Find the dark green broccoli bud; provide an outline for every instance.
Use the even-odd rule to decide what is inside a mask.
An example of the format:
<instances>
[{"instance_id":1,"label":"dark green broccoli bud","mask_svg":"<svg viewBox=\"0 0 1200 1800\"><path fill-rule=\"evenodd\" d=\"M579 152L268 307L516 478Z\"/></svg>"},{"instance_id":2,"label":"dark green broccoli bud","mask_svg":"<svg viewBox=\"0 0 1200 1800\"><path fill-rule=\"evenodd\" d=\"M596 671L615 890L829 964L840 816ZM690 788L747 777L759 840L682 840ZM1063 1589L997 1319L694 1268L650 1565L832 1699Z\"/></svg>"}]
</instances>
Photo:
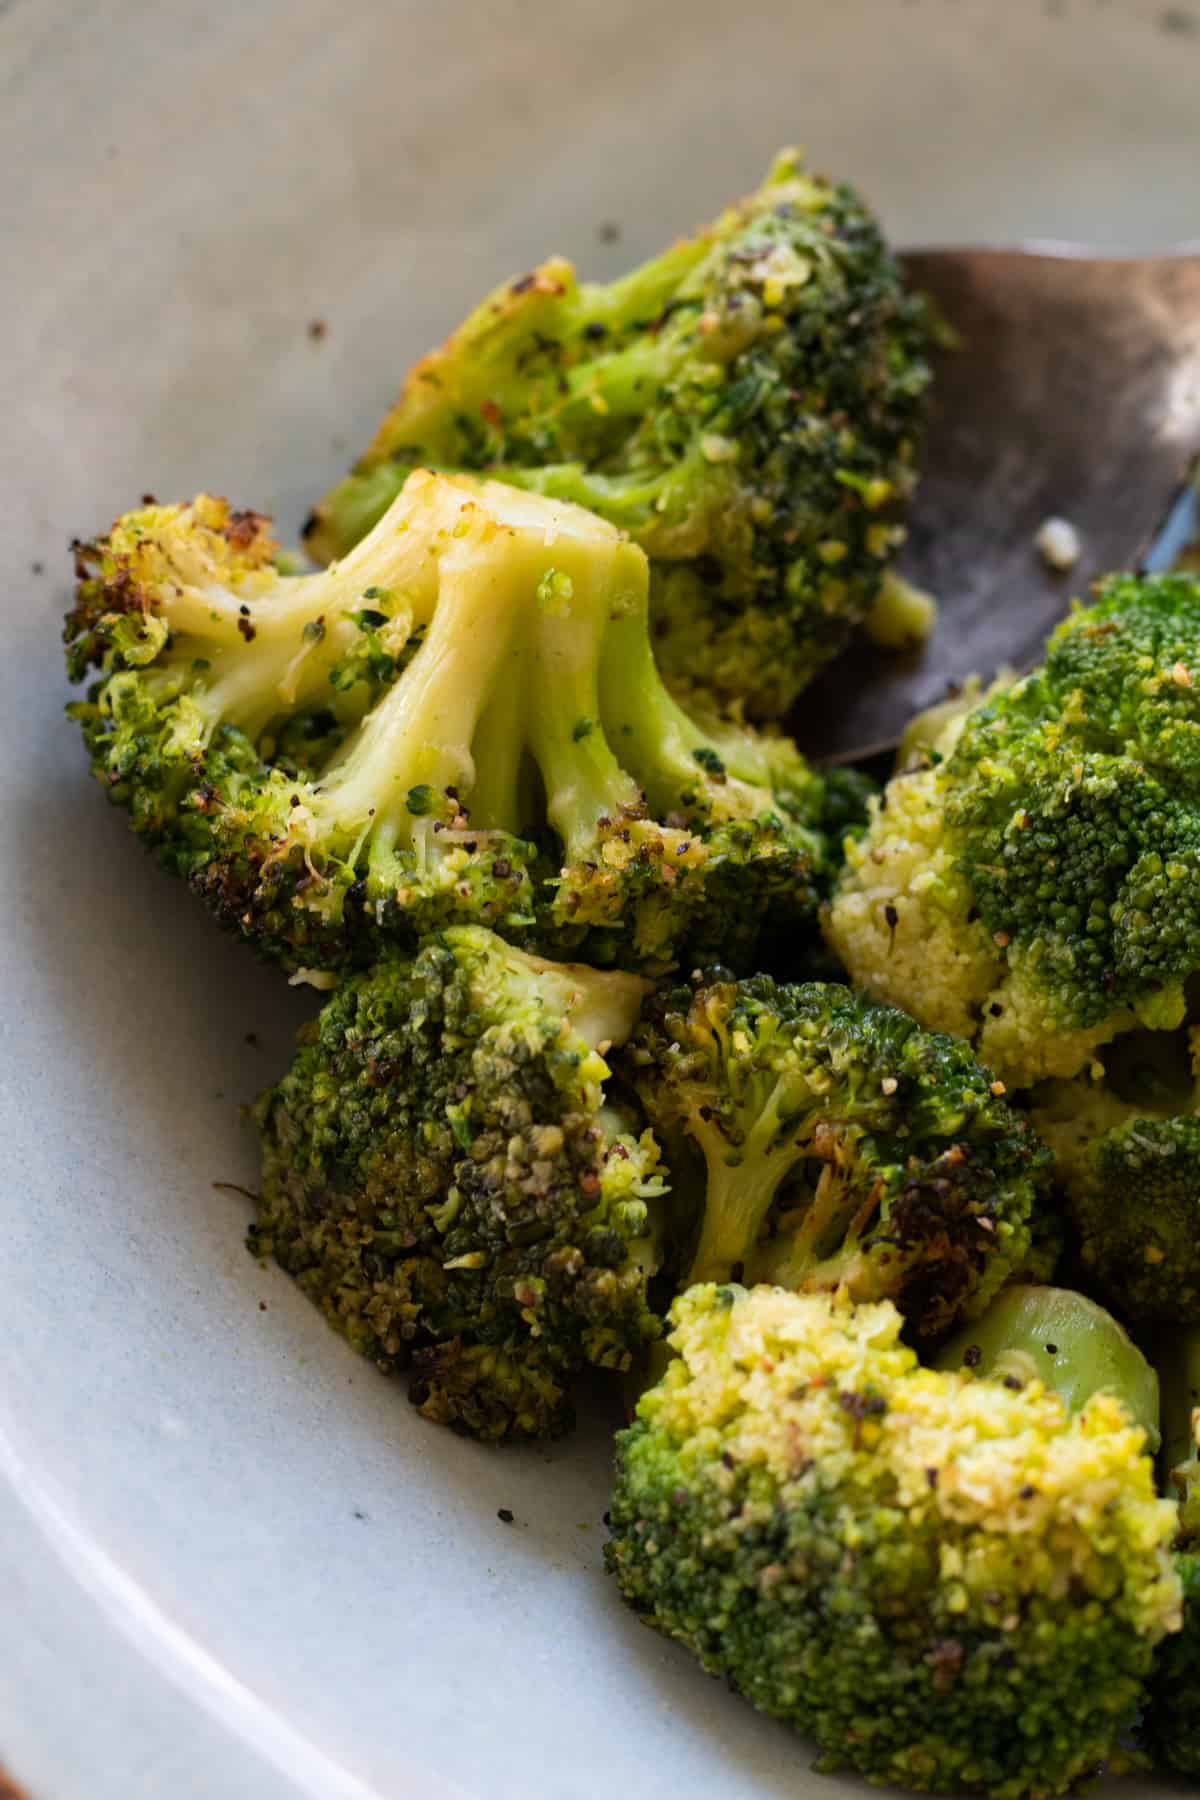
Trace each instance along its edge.
<instances>
[{"instance_id":1,"label":"dark green broccoli bud","mask_svg":"<svg viewBox=\"0 0 1200 1800\"><path fill-rule=\"evenodd\" d=\"M756 1707L814 1738L825 1769L848 1765L873 1781L930 1792L979 1791L1006 1800L1060 1794L1115 1755L1132 1723L1156 1643L1180 1623L1180 1591L1169 1553L1175 1508L1157 1497L1144 1435L1114 1393L1095 1394L1076 1417L1039 1381L991 1381L922 1367L900 1340L902 1318L889 1302L851 1307L843 1298L708 1286L687 1292L673 1307L672 1358L660 1382L640 1399L635 1423L620 1435L607 1560L624 1596L654 1628L679 1641Z\"/></svg>"},{"instance_id":2,"label":"dark green broccoli bud","mask_svg":"<svg viewBox=\"0 0 1200 1800\"><path fill-rule=\"evenodd\" d=\"M80 584L67 631L72 676L101 670L87 700L74 705L98 779L170 868L184 875L223 921L290 966L325 968L371 963L391 941L408 948L422 932L455 922L484 924L554 954L659 970L684 954L752 964L760 938L810 925L837 850L825 822L824 787L788 740L725 723L710 732L671 699L656 671L647 628L647 558L614 527L572 506L494 484L417 472L378 527L341 563L306 577L280 574L265 521L204 496L187 507L150 507L119 520L109 537L78 549Z\"/></svg>"},{"instance_id":3,"label":"dark green broccoli bud","mask_svg":"<svg viewBox=\"0 0 1200 1800\"><path fill-rule=\"evenodd\" d=\"M1158 1375L1120 1323L1092 1299L1066 1288L1013 1283L999 1293L982 1316L941 1347L935 1366L947 1370L964 1370L982 1378L1026 1384L1036 1380L1059 1397L1072 1417L1081 1413L1096 1393L1116 1394L1132 1420L1142 1428L1148 1450L1156 1452L1160 1441L1160 1403Z\"/></svg>"},{"instance_id":4,"label":"dark green broccoli bud","mask_svg":"<svg viewBox=\"0 0 1200 1800\"><path fill-rule=\"evenodd\" d=\"M558 258L493 292L441 348L416 365L366 453L311 517L306 541L322 559L344 554L385 511L414 465L493 472L501 479L586 506L629 532L650 553L655 650L670 686L685 693L703 687L724 706L776 718L872 608L914 484L915 449L929 377L927 308L907 292L872 216L851 189L808 175L793 151L779 157L760 190L703 231L611 285L579 285L572 265Z\"/></svg>"},{"instance_id":5,"label":"dark green broccoli bud","mask_svg":"<svg viewBox=\"0 0 1200 1800\"><path fill-rule=\"evenodd\" d=\"M1179 1508L1176 1566L1183 1590L1183 1621L1180 1633L1167 1639L1158 1652L1144 1720L1144 1743L1157 1764L1189 1777L1200 1776L1200 1453L1200 1331L1193 1330L1166 1335L1156 1349L1163 1390L1164 1459Z\"/></svg>"},{"instance_id":6,"label":"dark green broccoli bud","mask_svg":"<svg viewBox=\"0 0 1200 1800\"><path fill-rule=\"evenodd\" d=\"M356 1348L386 1370L412 1368L411 1397L426 1416L487 1438L554 1435L569 1424L571 1380L584 1365L620 1370L661 1330L645 1291L659 1261L657 1211L665 1184L654 1139L606 1099L607 1051L631 1030L646 984L635 977L540 961L510 947L481 927L454 927L426 941L413 958L389 960L345 983L307 1029L288 1074L257 1103L263 1154L262 1188L252 1248L273 1255Z\"/></svg>"},{"instance_id":7,"label":"dark green broccoli bud","mask_svg":"<svg viewBox=\"0 0 1200 1800\"><path fill-rule=\"evenodd\" d=\"M1050 638L1044 666L1024 679L1003 685L966 717L952 720L920 768L894 778L865 838L851 848L848 871L828 917L831 940L857 984L913 1012L923 1023L973 1040L983 1058L1014 1086L1080 1074L1103 1046L1134 1028L1175 1029L1186 1017L1186 983L1200 962L1200 579L1177 574L1107 580L1095 605L1074 610Z\"/></svg>"},{"instance_id":8,"label":"dark green broccoli bud","mask_svg":"<svg viewBox=\"0 0 1200 1800\"><path fill-rule=\"evenodd\" d=\"M623 1059L675 1171L676 1211L692 1202L690 1281L747 1279L813 1292L845 1287L854 1300L892 1299L921 1336L937 1335L978 1312L1031 1253L1031 1218L1046 1198L1049 1158L1025 1121L961 1042L923 1032L908 1016L830 984L778 985L765 976L736 981L716 974L650 997Z\"/></svg>"},{"instance_id":9,"label":"dark green broccoli bud","mask_svg":"<svg viewBox=\"0 0 1200 1800\"><path fill-rule=\"evenodd\" d=\"M1192 1066L1200 1033L1187 1025L1174 1032L1131 1031L1116 1040L1105 1053L1106 1066L1072 1081L1045 1083L1035 1093L1032 1117L1055 1157L1082 1278L1130 1320L1180 1325L1200 1324L1200 1096Z\"/></svg>"}]
</instances>

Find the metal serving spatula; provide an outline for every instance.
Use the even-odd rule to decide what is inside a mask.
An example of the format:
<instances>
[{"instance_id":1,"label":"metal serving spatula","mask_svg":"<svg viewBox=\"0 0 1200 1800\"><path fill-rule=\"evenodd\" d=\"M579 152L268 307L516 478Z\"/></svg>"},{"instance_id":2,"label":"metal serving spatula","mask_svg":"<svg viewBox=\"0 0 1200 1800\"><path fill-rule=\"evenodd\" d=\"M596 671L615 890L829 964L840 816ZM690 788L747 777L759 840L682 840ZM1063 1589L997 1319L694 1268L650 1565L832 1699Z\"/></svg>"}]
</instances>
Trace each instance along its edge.
<instances>
[{"instance_id":1,"label":"metal serving spatula","mask_svg":"<svg viewBox=\"0 0 1200 1800\"><path fill-rule=\"evenodd\" d=\"M961 342L939 358L925 471L900 572L938 597L938 627L922 651L896 655L859 645L804 695L791 722L803 747L818 761L853 761L895 744L909 718L968 675L1034 662L1047 631L1098 574L1172 561L1171 539L1186 539L1183 488L1189 465L1200 452L1200 245L1156 258L1104 258L1050 245L1019 250L937 250L912 253L905 259L913 284L930 293ZM1050 515L1069 519L1079 534L1083 554L1069 573L1047 569L1033 543L1040 526Z\"/></svg>"}]
</instances>

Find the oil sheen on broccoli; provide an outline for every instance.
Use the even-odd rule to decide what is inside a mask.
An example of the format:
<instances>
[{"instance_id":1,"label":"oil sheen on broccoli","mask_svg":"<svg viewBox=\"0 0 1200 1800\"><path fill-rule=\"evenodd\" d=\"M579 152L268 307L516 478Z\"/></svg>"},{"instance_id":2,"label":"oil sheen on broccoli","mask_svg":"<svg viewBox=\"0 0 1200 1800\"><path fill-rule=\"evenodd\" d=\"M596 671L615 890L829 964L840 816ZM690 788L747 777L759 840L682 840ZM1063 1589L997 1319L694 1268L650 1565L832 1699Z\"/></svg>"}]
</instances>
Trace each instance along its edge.
<instances>
[{"instance_id":1,"label":"oil sheen on broccoli","mask_svg":"<svg viewBox=\"0 0 1200 1800\"><path fill-rule=\"evenodd\" d=\"M653 560L652 614L656 654L675 691L703 688L721 704L776 718L872 608L914 484L916 446L928 379L926 307L906 291L873 217L853 190L810 175L789 151L778 159L760 190L704 230L612 284L580 284L570 263L557 258L493 292L440 349L418 362L355 470L318 506L307 529L308 546L322 558L341 556L376 522L415 464L493 472L505 480L584 505L629 531Z\"/></svg>"},{"instance_id":2,"label":"oil sheen on broccoli","mask_svg":"<svg viewBox=\"0 0 1200 1800\"><path fill-rule=\"evenodd\" d=\"M453 927L429 939L412 958L395 957L345 982L306 1031L288 1074L257 1103L263 1155L260 1207L251 1248L274 1256L355 1348L387 1370L411 1369L410 1396L425 1416L486 1439L554 1436L571 1422L571 1380L584 1365L620 1370L661 1331L646 1292L659 1260L659 1212L664 1179L655 1142L609 1100L606 1051L630 1032L646 985L634 976L542 961L514 949L480 927Z\"/></svg>"},{"instance_id":3,"label":"oil sheen on broccoli","mask_svg":"<svg viewBox=\"0 0 1200 1800\"><path fill-rule=\"evenodd\" d=\"M923 1367L900 1341L902 1317L888 1301L852 1307L845 1298L709 1285L690 1290L672 1308L674 1357L620 1439L607 1559L625 1597L655 1628L678 1640L753 1705L815 1739L825 1769L848 1765L873 1781L930 1792L978 1791L1006 1800L1061 1793L1105 1762L1130 1728L1156 1643L1180 1624L1180 1588L1169 1553L1175 1508L1157 1497L1145 1436L1114 1392L1096 1393L1076 1416L1041 1381L993 1380Z\"/></svg>"},{"instance_id":4,"label":"oil sheen on broccoli","mask_svg":"<svg viewBox=\"0 0 1200 1800\"><path fill-rule=\"evenodd\" d=\"M738 981L718 973L651 995L623 1059L674 1170L674 1229L691 1240L690 1281L765 1281L808 1292L844 1288L857 1300L892 1299L920 1336L935 1336L982 1309L993 1292L1031 1258L1035 1215L1046 1206L1049 1158L1028 1125L962 1043L924 1031L907 1015L830 984L781 985L762 975Z\"/></svg>"},{"instance_id":5,"label":"oil sheen on broccoli","mask_svg":"<svg viewBox=\"0 0 1200 1800\"><path fill-rule=\"evenodd\" d=\"M911 1011L923 1024L967 1038L1012 1087L1076 1076L1106 1061L1105 1047L1132 1030L1173 1031L1187 1019L1187 982L1200 967L1200 580L1187 574L1108 579L1094 605L1074 610L1049 639L1044 667L999 689L966 717L953 719L921 766L892 780L851 860L829 916L829 937L856 984Z\"/></svg>"},{"instance_id":6,"label":"oil sheen on broccoli","mask_svg":"<svg viewBox=\"0 0 1200 1800\"><path fill-rule=\"evenodd\" d=\"M788 740L728 725L707 729L671 699L655 668L647 626L647 557L619 529L572 505L494 483L416 472L377 527L340 563L306 576L280 574L266 520L205 495L186 506L148 506L119 520L107 538L78 548L78 596L66 630L71 675L100 671L85 701L74 704L96 776L144 840L207 901L221 920L291 967L367 965L388 946L454 922L481 924L554 954L650 970L709 953L743 966L774 930L792 935L813 917L835 835L821 830L825 789ZM831 823L840 824L844 795L837 789Z\"/></svg>"}]
</instances>

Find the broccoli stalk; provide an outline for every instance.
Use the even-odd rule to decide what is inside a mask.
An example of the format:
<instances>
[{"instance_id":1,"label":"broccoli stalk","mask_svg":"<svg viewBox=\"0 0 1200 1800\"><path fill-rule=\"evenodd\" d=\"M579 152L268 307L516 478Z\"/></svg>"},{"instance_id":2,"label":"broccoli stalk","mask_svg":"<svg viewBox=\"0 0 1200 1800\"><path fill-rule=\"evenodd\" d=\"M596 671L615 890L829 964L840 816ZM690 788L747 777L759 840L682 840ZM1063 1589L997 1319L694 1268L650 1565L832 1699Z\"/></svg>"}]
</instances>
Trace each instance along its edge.
<instances>
[{"instance_id":1,"label":"broccoli stalk","mask_svg":"<svg viewBox=\"0 0 1200 1800\"><path fill-rule=\"evenodd\" d=\"M935 1366L948 1370L968 1370L979 1377L1024 1385L1035 1379L1060 1398L1070 1415L1079 1415L1098 1391L1114 1395L1144 1432L1149 1450L1157 1450L1160 1440L1158 1375L1115 1318L1092 1300L1069 1289L1011 1283L992 1302L987 1311L940 1349Z\"/></svg>"},{"instance_id":2,"label":"broccoli stalk","mask_svg":"<svg viewBox=\"0 0 1200 1800\"><path fill-rule=\"evenodd\" d=\"M660 1263L664 1178L655 1141L609 1092L608 1052L632 1030L647 985L635 976L547 962L519 951L479 927L454 927L426 941L413 958L390 958L344 984L302 1036L291 1069L257 1104L264 1165L253 1249L274 1255L354 1347L387 1370L412 1369L411 1396L426 1417L488 1439L555 1435L571 1422L571 1382L584 1365L622 1371L661 1328L646 1291Z\"/></svg>"},{"instance_id":3,"label":"broccoli stalk","mask_svg":"<svg viewBox=\"0 0 1200 1800\"><path fill-rule=\"evenodd\" d=\"M1145 1433L1115 1391L1097 1391L1076 1414L1038 1381L982 1380L921 1366L900 1338L903 1320L890 1302L853 1306L843 1297L705 1285L691 1289L672 1307L671 1358L619 1440L606 1560L625 1598L647 1623L681 1643L757 1708L815 1739L825 1769L848 1765L874 1782L933 1792L982 1792L1002 1800L1064 1793L1122 1751L1158 1642L1180 1624L1180 1588L1170 1554L1175 1508L1157 1497ZM1093 1320L1078 1334L1063 1301L1051 1313L1091 1358ZM1133 1363L1132 1404L1144 1402L1148 1384Z\"/></svg>"},{"instance_id":4,"label":"broccoli stalk","mask_svg":"<svg viewBox=\"0 0 1200 1800\"><path fill-rule=\"evenodd\" d=\"M652 1124L668 1147L676 1178L678 1235L693 1239L686 1282L739 1278L809 1291L845 1289L857 1300L892 1298L921 1335L936 1335L977 1312L1029 1255L1034 1210L1045 1204L1048 1158L1029 1129L960 1044L919 1031L911 1019L830 985L779 986L764 976L737 982L716 973L650 999L624 1058Z\"/></svg>"},{"instance_id":5,"label":"broccoli stalk","mask_svg":"<svg viewBox=\"0 0 1200 1800\"><path fill-rule=\"evenodd\" d=\"M492 293L443 346L416 365L363 458L312 515L305 537L318 557L343 555L380 518L415 465L488 472L514 485L587 507L631 534L652 557L655 647L670 685L761 717L779 716L806 680L841 646L876 597L914 481L915 443L928 379L926 311L904 288L876 226L855 195L806 174L793 152L782 155L755 196L725 212L712 226L608 286L578 284L571 264L557 258Z\"/></svg>"},{"instance_id":6,"label":"broccoli stalk","mask_svg":"<svg viewBox=\"0 0 1200 1800\"><path fill-rule=\"evenodd\" d=\"M557 953L659 970L683 953L749 961L765 934L811 919L833 847L823 827L824 789L789 742L725 724L713 734L672 700L657 673L647 632L647 559L618 529L574 507L492 483L415 472L388 514L343 561L316 575L281 576L264 521L204 496L188 507L150 508L120 520L107 539L79 549L80 587L67 629L72 674L99 666L102 678L75 707L98 777L141 834L236 928L287 964L326 967L370 961L382 946L456 920L484 924Z\"/></svg>"}]
</instances>

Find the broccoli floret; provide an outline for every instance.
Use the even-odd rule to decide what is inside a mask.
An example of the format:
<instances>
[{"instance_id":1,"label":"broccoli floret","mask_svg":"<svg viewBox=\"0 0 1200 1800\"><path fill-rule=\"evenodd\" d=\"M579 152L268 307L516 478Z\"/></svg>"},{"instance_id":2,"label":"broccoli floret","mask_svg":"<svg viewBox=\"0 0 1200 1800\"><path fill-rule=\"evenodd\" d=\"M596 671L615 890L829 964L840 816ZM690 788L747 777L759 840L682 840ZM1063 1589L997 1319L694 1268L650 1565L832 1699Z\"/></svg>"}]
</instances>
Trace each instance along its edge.
<instances>
[{"instance_id":1,"label":"broccoli floret","mask_svg":"<svg viewBox=\"0 0 1200 1800\"><path fill-rule=\"evenodd\" d=\"M263 1155L261 1198L251 1247L274 1256L357 1349L387 1370L412 1367L411 1396L424 1415L486 1438L553 1435L569 1424L571 1379L584 1364L619 1370L661 1329L647 1299L647 1283L659 1265L657 1218L665 1181L655 1141L609 1096L606 1051L629 1035L646 986L638 977L540 961L478 927L453 927L426 941L412 959L394 958L346 981L307 1029L288 1074L257 1103Z\"/></svg>"},{"instance_id":2,"label":"broccoli floret","mask_svg":"<svg viewBox=\"0 0 1200 1800\"><path fill-rule=\"evenodd\" d=\"M845 1287L855 1300L892 1299L921 1336L935 1335L982 1309L989 1297L1032 1253L1032 1218L1046 1198L1049 1157L991 1077L958 1041L924 1032L908 1016L830 984L779 985L764 976L736 982L717 973L650 997L623 1059L675 1171L676 1233L693 1241L688 1281L747 1279L811 1291Z\"/></svg>"},{"instance_id":3,"label":"broccoli floret","mask_svg":"<svg viewBox=\"0 0 1200 1800\"><path fill-rule=\"evenodd\" d=\"M806 681L840 648L876 598L915 479L915 449L929 377L927 308L906 290L873 218L851 189L808 175L793 151L780 156L760 190L695 236L611 285L579 285L572 265L558 258L495 290L442 347L416 365L366 453L311 517L306 541L318 557L342 556L381 515L415 464L494 472L506 481L585 505L629 531L652 557L655 648L670 686L686 694L699 687L755 717L779 717Z\"/></svg>"},{"instance_id":4,"label":"broccoli floret","mask_svg":"<svg viewBox=\"0 0 1200 1800\"><path fill-rule=\"evenodd\" d=\"M1112 1755L1132 1721L1155 1644L1179 1624L1180 1594L1169 1553L1175 1509L1157 1497L1144 1434L1115 1394L1095 1394L1077 1417L1038 1381L994 1381L923 1368L900 1342L901 1316L888 1302L851 1307L844 1298L705 1285L675 1302L668 1370L639 1403L635 1423L620 1435L607 1560L627 1601L754 1705L815 1739L825 1769L849 1765L873 1780L926 1791L976 1790L1004 1799L1061 1793Z\"/></svg>"},{"instance_id":5,"label":"broccoli floret","mask_svg":"<svg viewBox=\"0 0 1200 1800\"><path fill-rule=\"evenodd\" d=\"M1109 578L1093 606L1076 609L1050 637L1044 666L1022 680L1008 682L965 718L953 719L921 768L896 777L874 809L870 831L856 844L827 921L830 940L855 981L877 997L907 1007L923 1024L971 1039L984 1060L1014 1087L1080 1074L1104 1046L1133 1028L1174 1029L1186 1016L1185 986L1200 958L1200 580L1177 575Z\"/></svg>"},{"instance_id":6,"label":"broccoli floret","mask_svg":"<svg viewBox=\"0 0 1200 1800\"><path fill-rule=\"evenodd\" d=\"M376 529L341 563L306 577L279 574L265 520L211 498L126 515L105 540L78 548L80 585L67 630L70 673L102 672L85 701L74 705L98 779L147 842L206 899L222 920L289 965L323 968L370 963L390 941L409 947L422 932L453 922L483 924L553 954L657 970L684 954L751 962L760 939L811 922L832 852L823 788L789 740L726 724L708 732L671 699L657 674L647 630L647 558L618 529L570 505L490 483L417 472Z\"/></svg>"},{"instance_id":7,"label":"broccoli floret","mask_svg":"<svg viewBox=\"0 0 1200 1800\"><path fill-rule=\"evenodd\" d=\"M1194 1069L1200 1053L1200 1029L1184 1026L1175 1032L1134 1031L1114 1041L1107 1052L1105 1066L1069 1082L1048 1082L1035 1091L1032 1118L1054 1155L1084 1278L1128 1319L1177 1325L1200 1324L1200 1082Z\"/></svg>"}]
</instances>

